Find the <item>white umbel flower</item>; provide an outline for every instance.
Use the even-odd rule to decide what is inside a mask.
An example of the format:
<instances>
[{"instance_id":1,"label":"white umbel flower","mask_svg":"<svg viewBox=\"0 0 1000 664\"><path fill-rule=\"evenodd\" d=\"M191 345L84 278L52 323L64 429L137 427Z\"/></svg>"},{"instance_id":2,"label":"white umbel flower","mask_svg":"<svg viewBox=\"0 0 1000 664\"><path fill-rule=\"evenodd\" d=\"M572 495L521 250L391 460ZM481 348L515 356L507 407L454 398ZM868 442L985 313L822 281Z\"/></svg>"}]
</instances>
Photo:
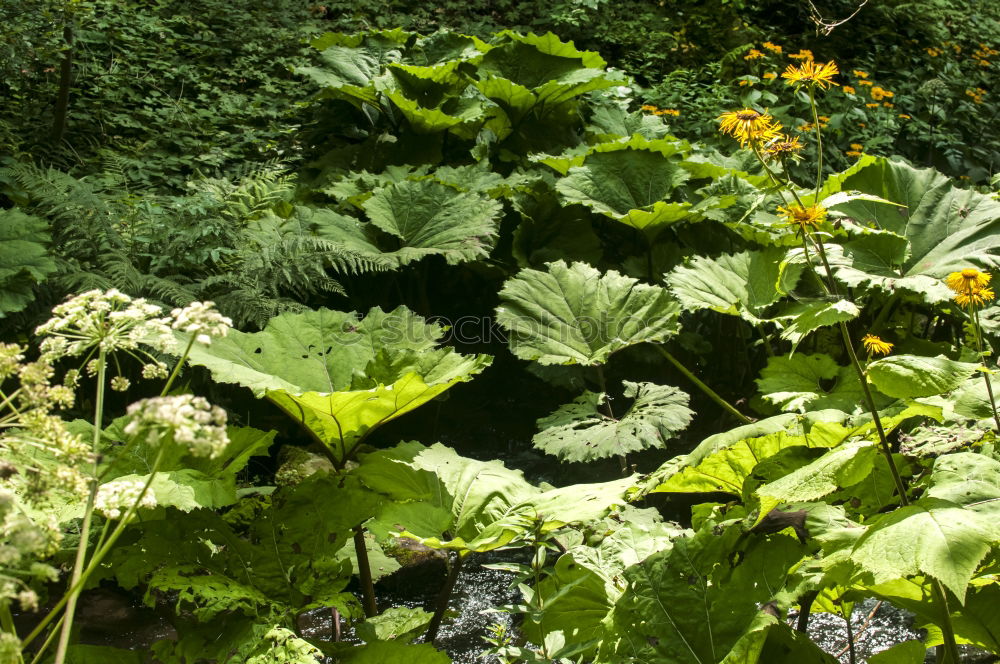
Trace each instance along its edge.
<instances>
[{"instance_id":1,"label":"white umbel flower","mask_svg":"<svg viewBox=\"0 0 1000 664\"><path fill-rule=\"evenodd\" d=\"M127 411L131 419L124 429L126 435L143 435L148 446L156 447L170 437L177 444L187 448L193 456L217 457L229 443L226 428L227 417L224 410L209 403L205 398L187 395L146 398L129 406Z\"/></svg>"},{"instance_id":2,"label":"white umbel flower","mask_svg":"<svg viewBox=\"0 0 1000 664\"><path fill-rule=\"evenodd\" d=\"M95 497L94 508L109 519L116 519L121 517L122 513L126 511L142 497L139 507L153 508L157 505L155 496L149 491L142 495L145 484L144 480L120 478L100 486Z\"/></svg>"},{"instance_id":3,"label":"white umbel flower","mask_svg":"<svg viewBox=\"0 0 1000 664\"><path fill-rule=\"evenodd\" d=\"M232 321L218 312L213 302L208 301L204 302L194 302L181 309L175 309L170 313L173 318L172 328L187 334L195 335L195 339L198 343L209 345L212 339L225 337L232 326Z\"/></svg>"}]
</instances>

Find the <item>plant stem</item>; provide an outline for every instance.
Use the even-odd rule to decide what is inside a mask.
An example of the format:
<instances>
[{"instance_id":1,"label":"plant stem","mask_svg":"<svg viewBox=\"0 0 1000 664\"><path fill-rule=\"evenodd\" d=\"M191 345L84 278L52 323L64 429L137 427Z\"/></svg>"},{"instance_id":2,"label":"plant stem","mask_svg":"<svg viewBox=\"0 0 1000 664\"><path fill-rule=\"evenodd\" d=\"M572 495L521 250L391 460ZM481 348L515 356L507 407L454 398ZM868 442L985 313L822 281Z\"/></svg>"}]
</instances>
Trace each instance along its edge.
<instances>
[{"instance_id":1,"label":"plant stem","mask_svg":"<svg viewBox=\"0 0 1000 664\"><path fill-rule=\"evenodd\" d=\"M441 589L436 601L435 610L426 632L424 642L432 644L436 637L444 616L447 610L448 604L466 555L464 552L458 552L450 567L449 572L444 585Z\"/></svg>"},{"instance_id":2,"label":"plant stem","mask_svg":"<svg viewBox=\"0 0 1000 664\"><path fill-rule=\"evenodd\" d=\"M977 351L981 361L985 366L985 361L978 308L972 307L975 338L977 346ZM995 422L997 426L997 431L1000 432L1000 417L998 414L989 374L987 369L983 374L992 411Z\"/></svg>"},{"instance_id":3,"label":"plant stem","mask_svg":"<svg viewBox=\"0 0 1000 664\"><path fill-rule=\"evenodd\" d=\"M99 350L98 364L97 389L92 441L93 470L76 554L66 604L65 619L62 626L55 656L55 664L63 664L69 643L76 606L82 586L82 576L85 566L88 543L98 485L98 464L99 448L102 428L107 361L106 352L103 347Z\"/></svg>"},{"instance_id":4,"label":"plant stem","mask_svg":"<svg viewBox=\"0 0 1000 664\"><path fill-rule=\"evenodd\" d=\"M603 370L603 365L598 364L596 367L599 385L604 398L602 408L605 412L606 416L613 420L616 419L613 412L607 392L606 380ZM629 476L628 460L626 455L620 454L618 457L621 471L623 476Z\"/></svg>"},{"instance_id":5,"label":"plant stem","mask_svg":"<svg viewBox=\"0 0 1000 664\"><path fill-rule=\"evenodd\" d=\"M368 558L363 526L356 526L354 530L354 542L356 555L358 563L358 569L362 590L363 605L366 618L378 615L370 563Z\"/></svg>"},{"instance_id":6,"label":"plant stem","mask_svg":"<svg viewBox=\"0 0 1000 664\"><path fill-rule=\"evenodd\" d=\"M159 396L165 396L168 392L173 383L180 371L195 341L196 335L192 334L184 351L181 356L177 361L172 371L164 385Z\"/></svg>"},{"instance_id":7,"label":"plant stem","mask_svg":"<svg viewBox=\"0 0 1000 664\"><path fill-rule=\"evenodd\" d=\"M942 605L942 618L941 625L943 641L943 648L937 652L938 664L958 664L960 660L956 639L948 605L947 594L940 581L935 579L932 583L932 591L936 600Z\"/></svg>"},{"instance_id":8,"label":"plant stem","mask_svg":"<svg viewBox=\"0 0 1000 664\"><path fill-rule=\"evenodd\" d=\"M685 367L671 354L664 348L660 345L653 345L660 353L666 359L711 399L732 415L745 424L749 424L754 421L744 415L720 396Z\"/></svg>"},{"instance_id":9,"label":"plant stem","mask_svg":"<svg viewBox=\"0 0 1000 664\"><path fill-rule=\"evenodd\" d=\"M823 151L821 134L821 130L815 98L815 84L810 84L809 91L809 95L810 103L817 140L817 173L815 187L814 204L818 203L819 193L822 181L823 157Z\"/></svg>"},{"instance_id":10,"label":"plant stem","mask_svg":"<svg viewBox=\"0 0 1000 664\"><path fill-rule=\"evenodd\" d=\"M137 510L154 479L164 456L164 446L161 445L149 475L143 487L135 501L120 519L106 542L96 548L94 555L77 580L35 628L21 643L22 650L28 646L69 602L71 596L74 592L77 596L89 577L96 569L124 531ZM69 624L68 619L68 610L62 617L63 625ZM39 657L48 644L48 639L39 652Z\"/></svg>"},{"instance_id":11,"label":"plant stem","mask_svg":"<svg viewBox=\"0 0 1000 664\"><path fill-rule=\"evenodd\" d=\"M895 464L889 444L869 387L865 373L861 366L856 354L845 323L841 321L839 325L844 345L861 385L865 400L865 404L872 416L879 438L881 452L885 458L893 479L902 506L908 505L908 499L906 495L906 490Z\"/></svg>"},{"instance_id":12,"label":"plant stem","mask_svg":"<svg viewBox=\"0 0 1000 664\"><path fill-rule=\"evenodd\" d=\"M851 621L850 615L846 615L845 620L848 646L849 664L856 664L856 653L854 640L853 627Z\"/></svg>"},{"instance_id":13,"label":"plant stem","mask_svg":"<svg viewBox=\"0 0 1000 664\"><path fill-rule=\"evenodd\" d=\"M804 594L800 601L800 611L797 619L796 630L802 633L806 633L812 605L818 595L818 591L812 591Z\"/></svg>"}]
</instances>

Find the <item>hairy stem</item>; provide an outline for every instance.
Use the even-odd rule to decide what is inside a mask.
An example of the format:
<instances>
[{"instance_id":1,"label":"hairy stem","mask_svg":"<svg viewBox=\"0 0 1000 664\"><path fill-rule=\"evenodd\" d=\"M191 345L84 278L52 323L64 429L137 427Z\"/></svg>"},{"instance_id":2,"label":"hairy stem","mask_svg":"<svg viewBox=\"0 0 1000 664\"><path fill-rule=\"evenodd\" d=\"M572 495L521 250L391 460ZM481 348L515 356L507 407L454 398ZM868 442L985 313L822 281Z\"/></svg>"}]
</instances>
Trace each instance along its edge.
<instances>
[{"instance_id":1,"label":"hairy stem","mask_svg":"<svg viewBox=\"0 0 1000 664\"><path fill-rule=\"evenodd\" d=\"M809 86L809 98L817 140L817 173L815 187L814 202L818 204L819 193L822 182L823 160L823 151L820 122L819 123L818 110L815 101L815 85L814 83Z\"/></svg>"},{"instance_id":2,"label":"hairy stem","mask_svg":"<svg viewBox=\"0 0 1000 664\"><path fill-rule=\"evenodd\" d=\"M370 563L368 557L363 526L357 526L354 530L354 544L358 565L358 569L362 590L363 607L366 617L372 617L378 615Z\"/></svg>"},{"instance_id":3,"label":"hairy stem","mask_svg":"<svg viewBox=\"0 0 1000 664\"><path fill-rule=\"evenodd\" d=\"M985 366L985 360L978 307L973 307L973 319L975 340L977 345L977 353ZM1000 431L1000 417L998 414L989 374L987 369L983 374L994 419L999 433Z\"/></svg>"},{"instance_id":4,"label":"hairy stem","mask_svg":"<svg viewBox=\"0 0 1000 664\"><path fill-rule=\"evenodd\" d=\"M442 587L436 600L434 613L428 626L424 641L426 643L433 643L444 617L455 585L461 570L465 557L465 553L459 552L451 563L445 583Z\"/></svg>"},{"instance_id":5,"label":"hairy stem","mask_svg":"<svg viewBox=\"0 0 1000 664\"><path fill-rule=\"evenodd\" d=\"M65 617L60 634L55 657L55 664L63 664L71 635L76 606L82 586L81 582L86 563L86 557L96 495L98 488L98 464L99 448L102 429L107 361L106 352L102 347L99 352L98 363L97 386L91 453L93 457L93 470L76 554L66 603Z\"/></svg>"},{"instance_id":6,"label":"hairy stem","mask_svg":"<svg viewBox=\"0 0 1000 664\"><path fill-rule=\"evenodd\" d=\"M601 407L607 417L613 420L616 419L613 412L607 392L606 381L602 365L597 365L596 367L599 385L600 390L604 396L604 400ZM618 456L621 471L624 476L629 476L629 471L628 460L626 455L622 454Z\"/></svg>"},{"instance_id":7,"label":"hairy stem","mask_svg":"<svg viewBox=\"0 0 1000 664\"><path fill-rule=\"evenodd\" d=\"M806 633L812 605L818 595L818 591L812 591L804 594L800 601L800 611L797 618L796 630L802 633Z\"/></svg>"},{"instance_id":8,"label":"hairy stem","mask_svg":"<svg viewBox=\"0 0 1000 664\"><path fill-rule=\"evenodd\" d=\"M753 420L743 414L730 404L679 362L673 355L660 345L654 345L658 352L711 399L744 424L750 424Z\"/></svg>"}]
</instances>

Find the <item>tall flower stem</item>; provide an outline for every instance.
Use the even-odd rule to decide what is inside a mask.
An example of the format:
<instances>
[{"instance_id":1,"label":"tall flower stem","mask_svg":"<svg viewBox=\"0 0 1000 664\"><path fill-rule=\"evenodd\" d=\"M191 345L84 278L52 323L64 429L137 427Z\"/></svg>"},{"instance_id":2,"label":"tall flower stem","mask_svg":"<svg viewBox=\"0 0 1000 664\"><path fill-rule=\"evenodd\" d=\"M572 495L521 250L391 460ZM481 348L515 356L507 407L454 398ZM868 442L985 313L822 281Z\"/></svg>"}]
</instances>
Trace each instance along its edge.
<instances>
[{"instance_id":1,"label":"tall flower stem","mask_svg":"<svg viewBox=\"0 0 1000 664\"><path fill-rule=\"evenodd\" d=\"M985 364L981 327L978 308L973 305L972 312L973 314L974 334L977 347L977 352L981 360ZM983 374L992 411L995 423L996 423L998 432L1000 432L1000 417L998 413L992 388L990 377L987 369Z\"/></svg>"},{"instance_id":2,"label":"tall flower stem","mask_svg":"<svg viewBox=\"0 0 1000 664\"><path fill-rule=\"evenodd\" d=\"M77 597L91 574L95 571L123 533L138 509L155 478L164 457L164 447L162 443L152 466L150 473L136 499L121 517L113 531L104 543L97 547L89 562L72 583L68 591L31 632L21 642L22 650L42 633L63 608L67 606L67 611L62 615L63 627L71 624L72 616L68 609L71 596ZM39 652L39 656L44 650L45 646ZM76 568L73 575L76 576Z\"/></svg>"},{"instance_id":3,"label":"tall flower stem","mask_svg":"<svg viewBox=\"0 0 1000 664\"><path fill-rule=\"evenodd\" d=\"M815 84L809 85L809 97L813 120L817 141L817 174L816 178L814 199L818 202L820 188L822 183L823 161L823 149L820 124L819 120L818 111L815 100Z\"/></svg>"},{"instance_id":4,"label":"tall flower stem","mask_svg":"<svg viewBox=\"0 0 1000 664\"><path fill-rule=\"evenodd\" d=\"M105 385L107 362L106 350L102 347L99 352L98 363L97 388L91 453L93 457L93 470L75 559L70 584L70 589L66 596L66 610L55 657L55 664L63 664L71 635L76 606L82 586L81 579L85 567L88 543L98 485L98 462L105 394Z\"/></svg>"}]
</instances>

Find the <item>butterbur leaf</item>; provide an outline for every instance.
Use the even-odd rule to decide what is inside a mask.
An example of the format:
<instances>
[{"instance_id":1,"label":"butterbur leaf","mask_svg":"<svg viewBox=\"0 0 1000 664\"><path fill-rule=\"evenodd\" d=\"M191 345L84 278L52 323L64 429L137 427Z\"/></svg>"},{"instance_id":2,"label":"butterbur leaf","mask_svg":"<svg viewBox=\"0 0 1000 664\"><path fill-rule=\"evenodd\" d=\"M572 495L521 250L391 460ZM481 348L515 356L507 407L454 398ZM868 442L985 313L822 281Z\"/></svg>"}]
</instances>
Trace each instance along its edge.
<instances>
[{"instance_id":1,"label":"butterbur leaf","mask_svg":"<svg viewBox=\"0 0 1000 664\"><path fill-rule=\"evenodd\" d=\"M790 318L791 322L781 334L782 338L789 340L793 343L793 349L811 332L822 327L828 326L851 320L860 315L860 309L852 302L848 300L839 300L831 302L822 301L797 303L788 308L782 313L782 317Z\"/></svg>"},{"instance_id":2,"label":"butterbur leaf","mask_svg":"<svg viewBox=\"0 0 1000 664\"><path fill-rule=\"evenodd\" d=\"M478 193L460 191L434 180L405 181L384 187L364 203L364 210L375 226L399 238L401 247L392 253L403 265L428 255L442 254L450 265L486 257L492 248L501 207L497 202Z\"/></svg>"},{"instance_id":3,"label":"butterbur leaf","mask_svg":"<svg viewBox=\"0 0 1000 664\"><path fill-rule=\"evenodd\" d=\"M688 395L674 387L625 381L625 397L634 400L628 410L617 419L606 415L602 406L607 397L603 395L587 392L572 403L563 406L549 416L538 421L540 431L532 438L535 446L566 461L584 461L627 454L651 447L665 447L666 440L689 424L694 412L687 408Z\"/></svg>"},{"instance_id":4,"label":"butterbur leaf","mask_svg":"<svg viewBox=\"0 0 1000 664\"><path fill-rule=\"evenodd\" d=\"M993 518L1000 517L1000 462L982 454L964 452L940 457L935 461L929 482L930 486L926 492L929 497L944 499Z\"/></svg>"},{"instance_id":5,"label":"butterbur leaf","mask_svg":"<svg viewBox=\"0 0 1000 664\"><path fill-rule=\"evenodd\" d=\"M432 618L433 614L418 608L400 607L390 607L377 616L368 619L357 627L356 632L359 637L369 643L376 641L389 641L410 642L425 630Z\"/></svg>"},{"instance_id":6,"label":"butterbur leaf","mask_svg":"<svg viewBox=\"0 0 1000 664\"><path fill-rule=\"evenodd\" d=\"M790 357L770 357L759 378L755 380L764 399L778 406L783 410L801 412L831 408L850 413L859 408L864 398L862 389L855 372L851 366L842 367L836 364L831 357L825 354L807 354L797 353ZM824 388L825 383L830 388Z\"/></svg>"},{"instance_id":7,"label":"butterbur leaf","mask_svg":"<svg viewBox=\"0 0 1000 664\"><path fill-rule=\"evenodd\" d=\"M869 664L924 664L927 648L920 640L909 640L895 645L888 649L873 655L868 659Z\"/></svg>"},{"instance_id":8,"label":"butterbur leaf","mask_svg":"<svg viewBox=\"0 0 1000 664\"><path fill-rule=\"evenodd\" d=\"M436 650L431 644L407 644L396 641L375 641L345 651L340 654L339 661L349 664L386 664L391 662L395 663L418 664L449 664L452 660L443 652Z\"/></svg>"},{"instance_id":9,"label":"butterbur leaf","mask_svg":"<svg viewBox=\"0 0 1000 664\"><path fill-rule=\"evenodd\" d=\"M910 398L927 397L948 392L961 386L976 373L979 365L951 360L944 357L927 357L911 355L894 355L869 363L866 373L869 379L879 391L891 397L900 398Z\"/></svg>"},{"instance_id":10,"label":"butterbur leaf","mask_svg":"<svg viewBox=\"0 0 1000 664\"><path fill-rule=\"evenodd\" d=\"M732 255L723 255L717 258L696 257L690 264L678 267L666 276L672 291L687 311L699 310L708 308L723 313L740 316L751 323L758 324L765 318L763 310L776 302L794 288L804 268L801 263L786 263L787 250L780 248L770 248L763 251L748 252Z\"/></svg>"},{"instance_id":11,"label":"butterbur leaf","mask_svg":"<svg viewBox=\"0 0 1000 664\"><path fill-rule=\"evenodd\" d=\"M744 660L735 652L730 660L725 659L733 651L747 651L747 645L743 639L761 629L760 618L773 625L773 616L761 616L760 607L768 603L783 585L791 567L801 559L804 551L792 537L775 536L739 555L733 555L740 541L740 528L709 523L691 537L676 540L672 549L652 556L624 573L629 586L616 604L609 620L613 636L604 640L601 649L601 661L633 661L686 664ZM759 644L750 646L749 651L759 651Z\"/></svg>"},{"instance_id":12,"label":"butterbur leaf","mask_svg":"<svg viewBox=\"0 0 1000 664\"><path fill-rule=\"evenodd\" d=\"M448 349L434 349L443 329L401 307L389 313L373 308L365 317L323 309L296 314L284 314L271 319L263 331L254 334L235 331L207 347L193 346L189 359L192 364L208 367L216 381L238 383L253 390L257 397L266 396L323 442L341 463L351 455L363 437L382 424L420 406L452 386L483 370L491 362L489 356L465 356Z\"/></svg>"},{"instance_id":13,"label":"butterbur leaf","mask_svg":"<svg viewBox=\"0 0 1000 664\"><path fill-rule=\"evenodd\" d=\"M395 448L366 455L356 472L365 484L398 500L419 500L451 512L451 521L441 532L451 538L417 537L427 546L463 551L487 551L509 544L533 531L537 522L550 529L569 523L582 523L603 517L611 507L625 505L624 495L632 483L631 478L610 482L570 486L544 491L527 482L520 471L508 469L499 461L484 462L462 457L440 443L429 447L411 441Z\"/></svg>"},{"instance_id":14,"label":"butterbur leaf","mask_svg":"<svg viewBox=\"0 0 1000 664\"><path fill-rule=\"evenodd\" d=\"M497 310L497 320L509 333L509 343L515 356L545 364L580 364L593 366L605 363L613 352L638 343L663 341L677 333L680 308L664 288L644 284L613 271L603 274L586 264L557 261L548 264L546 272L526 268L505 284L500 294L501 303Z\"/></svg>"},{"instance_id":15,"label":"butterbur leaf","mask_svg":"<svg viewBox=\"0 0 1000 664\"><path fill-rule=\"evenodd\" d=\"M1000 539L1000 531L992 518L947 500L928 497L894 511L878 520L856 543L850 554L851 560L862 569L872 574L875 584L921 574L931 576L938 580L963 603L968 585L979 563L990 549L990 544Z\"/></svg>"},{"instance_id":16,"label":"butterbur leaf","mask_svg":"<svg viewBox=\"0 0 1000 664\"><path fill-rule=\"evenodd\" d=\"M760 502L760 510L758 520L762 519L773 509L782 503L813 501L835 492L840 488L850 486L863 480L873 468L878 452L874 443L867 441L856 441L845 443L829 451L817 460L756 489L756 494Z\"/></svg>"},{"instance_id":17,"label":"butterbur leaf","mask_svg":"<svg viewBox=\"0 0 1000 664\"><path fill-rule=\"evenodd\" d=\"M863 200L856 200L833 207L863 223L867 222L906 238L909 243L909 254L899 272L901 277L920 275L940 279L971 264L987 269L1000 264L1000 202L975 190L958 188L945 176L933 169L917 169L902 162L881 158L867 163L842 179L839 187L877 196L905 206L901 207Z\"/></svg>"},{"instance_id":18,"label":"butterbur leaf","mask_svg":"<svg viewBox=\"0 0 1000 664\"><path fill-rule=\"evenodd\" d=\"M668 225L689 218L698 218L697 214L690 211L691 203L683 201L671 201L673 191L689 179L690 174L680 166L678 160L664 155L661 151L632 143L610 145L606 150L596 151L586 156L582 165L570 168L568 174L557 182L556 187L561 197L567 202L585 205L594 211L644 232L653 237Z\"/></svg>"}]
</instances>

